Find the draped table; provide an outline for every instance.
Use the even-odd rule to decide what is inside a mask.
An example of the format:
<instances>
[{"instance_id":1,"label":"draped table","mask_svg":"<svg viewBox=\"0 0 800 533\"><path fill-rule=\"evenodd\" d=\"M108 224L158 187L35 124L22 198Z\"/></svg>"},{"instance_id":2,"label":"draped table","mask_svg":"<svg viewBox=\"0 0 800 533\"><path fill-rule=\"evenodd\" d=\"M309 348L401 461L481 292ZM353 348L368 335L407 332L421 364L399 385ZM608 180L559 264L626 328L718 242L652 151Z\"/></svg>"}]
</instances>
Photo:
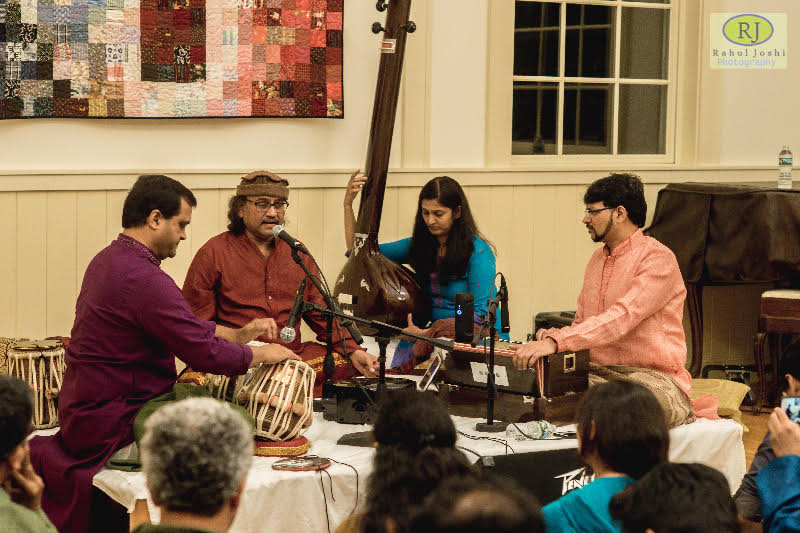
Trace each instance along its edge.
<instances>
[{"instance_id":1,"label":"draped table","mask_svg":"<svg viewBox=\"0 0 800 533\"><path fill-rule=\"evenodd\" d=\"M369 430L369 426L345 425L323 420L321 413L315 413L314 422L305 435L311 442L310 454L328 457L335 460L326 472L282 472L270 468L277 458L255 457L248 477L241 505L230 533L295 533L299 531L332 532L354 509L363 512L367 478L372 470L374 449L337 445L338 438L346 433ZM742 439L742 427L733 421L700 419L693 423L670 430L670 460L678 462L700 462L716 468L726 476L732 492L737 489L745 471L745 454ZM140 518L158 520L159 512L149 498L143 473L103 469L94 478L93 484L131 512L147 510ZM465 452L471 461L478 460L477 455L496 456L512 452L500 443L486 440L473 440L460 434L457 444L472 451ZM507 441L516 454L577 447L575 439L562 440ZM457 429L467 435L481 437L487 436L474 430L477 419L453 417ZM358 473L344 464L352 465Z\"/></svg>"},{"instance_id":2,"label":"draped table","mask_svg":"<svg viewBox=\"0 0 800 533\"><path fill-rule=\"evenodd\" d=\"M697 377L702 369L703 341L702 290L705 285L723 285L785 281L794 286L800 282L800 186L796 181L792 190L778 189L774 183L687 183L668 185L659 192L652 223L645 233L659 240L675 253L687 290L687 301L692 337L692 355L690 369L692 376Z\"/></svg>"}]
</instances>

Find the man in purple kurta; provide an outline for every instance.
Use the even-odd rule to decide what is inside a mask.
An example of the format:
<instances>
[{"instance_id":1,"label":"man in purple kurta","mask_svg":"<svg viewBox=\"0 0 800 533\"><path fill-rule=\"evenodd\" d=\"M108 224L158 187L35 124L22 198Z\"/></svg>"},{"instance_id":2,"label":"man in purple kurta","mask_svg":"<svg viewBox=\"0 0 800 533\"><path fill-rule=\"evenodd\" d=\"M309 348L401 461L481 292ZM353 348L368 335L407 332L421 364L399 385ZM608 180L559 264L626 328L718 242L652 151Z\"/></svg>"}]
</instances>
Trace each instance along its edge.
<instances>
[{"instance_id":1,"label":"man in purple kurta","mask_svg":"<svg viewBox=\"0 0 800 533\"><path fill-rule=\"evenodd\" d=\"M175 255L178 243L186 238L185 229L191 218L191 207L197 204L192 193L178 182L165 176L141 176L127 196L123 212L123 233L96 256L87 267L76 306L76 315L66 356L66 370L59 398L60 431L53 436L36 438L31 443L31 457L34 467L46 481L43 508L60 531L69 533L89 531L92 479L113 453L133 441L132 424L138 411L145 402L171 390L176 378L175 356L197 369L224 375L244 374L250 365L298 357L288 351L254 349L222 339L246 342L264 331L263 325L251 324L239 330L218 327L215 323L197 319L186 303L180 290L170 276L160 269L161 260Z\"/></svg>"}]
</instances>

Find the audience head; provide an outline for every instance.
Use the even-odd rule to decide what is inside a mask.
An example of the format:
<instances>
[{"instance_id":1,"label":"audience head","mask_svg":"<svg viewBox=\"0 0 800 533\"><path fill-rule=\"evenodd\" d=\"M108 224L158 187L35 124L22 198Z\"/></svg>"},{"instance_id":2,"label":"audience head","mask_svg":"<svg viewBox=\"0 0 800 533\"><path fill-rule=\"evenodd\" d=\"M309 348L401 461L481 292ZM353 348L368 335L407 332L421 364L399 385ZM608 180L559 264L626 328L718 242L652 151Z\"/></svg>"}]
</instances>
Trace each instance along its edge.
<instances>
[{"instance_id":1,"label":"audience head","mask_svg":"<svg viewBox=\"0 0 800 533\"><path fill-rule=\"evenodd\" d=\"M288 206L289 181L267 170L258 170L243 176L236 190L236 194L230 198L229 203L228 218L229 222L227 229L235 235L240 235L247 231L256 238L266 241L273 239L272 227L276 224L285 224L285 211Z\"/></svg>"},{"instance_id":2,"label":"audience head","mask_svg":"<svg viewBox=\"0 0 800 533\"><path fill-rule=\"evenodd\" d=\"M700 464L665 463L655 467L640 480L612 498L610 505L611 515L621 521L625 533L739 533L740 526L735 505L730 493L729 486L724 476L713 468Z\"/></svg>"},{"instance_id":3,"label":"audience head","mask_svg":"<svg viewBox=\"0 0 800 533\"><path fill-rule=\"evenodd\" d=\"M602 202L602 207L611 208L624 207L627 217L633 225L641 228L645 224L647 209L643 185L639 177L633 174L621 173L614 173L606 177L594 181L587 189L584 196L584 204L588 205Z\"/></svg>"},{"instance_id":4,"label":"audience head","mask_svg":"<svg viewBox=\"0 0 800 533\"><path fill-rule=\"evenodd\" d=\"M0 375L0 460L5 464L16 459L18 455L26 453L27 449L27 443L26 439L33 429L32 420L34 404L33 391L28 384L14 377L6 375Z\"/></svg>"},{"instance_id":5,"label":"audience head","mask_svg":"<svg viewBox=\"0 0 800 533\"><path fill-rule=\"evenodd\" d=\"M223 515L232 522L253 457L253 431L241 415L224 402L208 398L192 398L161 407L148 418L145 424L145 433L140 446L143 469L153 501L164 510L206 517L218 517Z\"/></svg>"},{"instance_id":6,"label":"audience head","mask_svg":"<svg viewBox=\"0 0 800 533\"><path fill-rule=\"evenodd\" d=\"M432 179L424 185L420 192L410 248L410 262L421 279L423 286L427 286L428 276L436 267L439 245L439 238L446 238L445 256L440 259L439 271L445 282L451 276L464 276L474 247L473 241L474 235L486 240L479 232L463 189L456 180L448 176L440 176Z\"/></svg>"},{"instance_id":7,"label":"audience head","mask_svg":"<svg viewBox=\"0 0 800 533\"><path fill-rule=\"evenodd\" d=\"M588 389L578 410L577 427L580 454L584 461L590 464L600 461L602 465L611 470L638 479L657 464L667 461L669 442L668 426L663 410L654 395L643 386L628 380L617 380L593 386Z\"/></svg>"},{"instance_id":8,"label":"audience head","mask_svg":"<svg viewBox=\"0 0 800 533\"><path fill-rule=\"evenodd\" d=\"M415 533L544 533L545 527L539 503L534 496L511 480L494 476L478 477L472 476L447 479L431 494L426 498L422 507L413 519L409 529Z\"/></svg>"},{"instance_id":9,"label":"audience head","mask_svg":"<svg viewBox=\"0 0 800 533\"><path fill-rule=\"evenodd\" d=\"M782 357L780 366L781 370L784 374L784 378L782 384L788 395L800 395L800 341L791 344L785 349Z\"/></svg>"},{"instance_id":10,"label":"audience head","mask_svg":"<svg viewBox=\"0 0 800 533\"><path fill-rule=\"evenodd\" d=\"M373 430L377 448L374 460L374 469L367 482L368 502L365 517L365 531L383 531L388 520L392 520L400 532L406 530L410 512L444 479L457 475L467 475L473 471L465 456L455 448L456 436L455 427L444 405L432 395L414 390L402 390L389 393L379 406Z\"/></svg>"}]
</instances>

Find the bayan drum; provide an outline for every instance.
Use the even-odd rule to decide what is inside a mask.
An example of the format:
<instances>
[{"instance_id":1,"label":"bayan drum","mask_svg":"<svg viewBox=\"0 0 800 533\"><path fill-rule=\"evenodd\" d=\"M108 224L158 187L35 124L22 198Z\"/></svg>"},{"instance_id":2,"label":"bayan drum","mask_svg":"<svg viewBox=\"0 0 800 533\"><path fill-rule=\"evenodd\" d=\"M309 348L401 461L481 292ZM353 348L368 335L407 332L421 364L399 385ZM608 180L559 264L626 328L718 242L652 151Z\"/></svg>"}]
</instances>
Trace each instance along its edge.
<instances>
[{"instance_id":1,"label":"bayan drum","mask_svg":"<svg viewBox=\"0 0 800 533\"><path fill-rule=\"evenodd\" d=\"M33 424L36 429L44 429L56 427L58 423L57 399L59 394L65 369L65 352L63 344L60 340L37 340L35 341L22 341L10 345L8 351L8 373L28 383L34 391L34 407Z\"/></svg>"},{"instance_id":2,"label":"bayan drum","mask_svg":"<svg viewBox=\"0 0 800 533\"><path fill-rule=\"evenodd\" d=\"M234 403L240 392L246 376L240 375L229 377L229 376L206 373L201 383L211 392L212 397Z\"/></svg>"}]
</instances>

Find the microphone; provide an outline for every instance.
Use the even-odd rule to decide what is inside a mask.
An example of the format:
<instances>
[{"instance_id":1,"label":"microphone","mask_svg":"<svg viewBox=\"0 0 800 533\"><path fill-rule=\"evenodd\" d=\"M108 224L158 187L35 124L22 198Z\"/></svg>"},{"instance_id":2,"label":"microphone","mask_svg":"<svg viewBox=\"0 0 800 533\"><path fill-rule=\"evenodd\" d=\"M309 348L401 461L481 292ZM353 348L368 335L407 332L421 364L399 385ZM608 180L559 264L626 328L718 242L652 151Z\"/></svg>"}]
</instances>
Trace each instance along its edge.
<instances>
[{"instance_id":1,"label":"microphone","mask_svg":"<svg viewBox=\"0 0 800 533\"><path fill-rule=\"evenodd\" d=\"M273 228L273 232L274 236L281 239L287 243L292 249L297 251L302 252L307 255L311 255L310 254L307 249L297 240L285 231L284 226L280 225L275 225Z\"/></svg>"},{"instance_id":2,"label":"microphone","mask_svg":"<svg viewBox=\"0 0 800 533\"><path fill-rule=\"evenodd\" d=\"M363 343L363 338L354 322L349 320L341 320L341 324L342 324L351 336L355 343L359 345ZM338 305L337 308L338 311Z\"/></svg>"},{"instance_id":3,"label":"microphone","mask_svg":"<svg viewBox=\"0 0 800 533\"><path fill-rule=\"evenodd\" d=\"M508 290L504 276L501 273L501 282L498 297L501 303L501 333L507 333L510 331L510 324L508 304Z\"/></svg>"},{"instance_id":4,"label":"microphone","mask_svg":"<svg viewBox=\"0 0 800 533\"><path fill-rule=\"evenodd\" d=\"M296 332L295 327L301 314L301 309L303 301L303 297L305 290L307 278L304 277L299 288L288 318L286 325L280 332L280 339L286 343L290 343L294 341L296 337Z\"/></svg>"}]
</instances>

